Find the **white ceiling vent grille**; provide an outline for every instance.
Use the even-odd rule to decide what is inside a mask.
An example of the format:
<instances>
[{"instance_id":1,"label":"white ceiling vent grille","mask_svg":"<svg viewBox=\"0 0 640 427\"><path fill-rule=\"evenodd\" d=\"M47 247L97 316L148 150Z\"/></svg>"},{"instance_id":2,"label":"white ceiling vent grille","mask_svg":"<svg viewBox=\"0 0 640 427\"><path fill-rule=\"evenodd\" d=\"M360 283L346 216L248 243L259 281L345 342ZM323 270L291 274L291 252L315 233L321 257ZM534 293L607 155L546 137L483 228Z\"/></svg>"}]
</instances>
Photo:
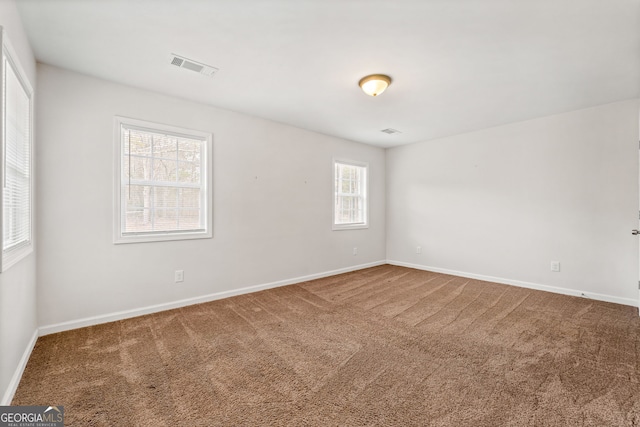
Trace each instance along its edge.
<instances>
[{"instance_id":1,"label":"white ceiling vent grille","mask_svg":"<svg viewBox=\"0 0 640 427\"><path fill-rule=\"evenodd\" d=\"M219 69L211 66L188 59L175 54L171 54L170 59L170 64L175 66L197 72L204 75L212 77Z\"/></svg>"},{"instance_id":2,"label":"white ceiling vent grille","mask_svg":"<svg viewBox=\"0 0 640 427\"><path fill-rule=\"evenodd\" d=\"M402 133L401 131L391 128L387 128L380 131L382 132L390 135L395 134Z\"/></svg>"}]
</instances>

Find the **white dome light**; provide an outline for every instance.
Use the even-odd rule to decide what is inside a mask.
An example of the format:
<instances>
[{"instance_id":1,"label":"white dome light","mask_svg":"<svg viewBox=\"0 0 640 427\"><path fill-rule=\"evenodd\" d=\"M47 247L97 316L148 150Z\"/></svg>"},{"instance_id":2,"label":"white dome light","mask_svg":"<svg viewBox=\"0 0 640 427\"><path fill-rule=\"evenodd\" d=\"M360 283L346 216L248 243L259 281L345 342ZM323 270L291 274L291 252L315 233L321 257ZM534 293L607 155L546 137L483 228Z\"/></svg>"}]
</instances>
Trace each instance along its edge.
<instances>
[{"instance_id":1,"label":"white dome light","mask_svg":"<svg viewBox=\"0 0 640 427\"><path fill-rule=\"evenodd\" d=\"M359 85L365 93L371 96L376 96L380 94L385 91L387 87L391 84L391 79L389 76L378 74L377 74L364 77L359 81Z\"/></svg>"}]
</instances>

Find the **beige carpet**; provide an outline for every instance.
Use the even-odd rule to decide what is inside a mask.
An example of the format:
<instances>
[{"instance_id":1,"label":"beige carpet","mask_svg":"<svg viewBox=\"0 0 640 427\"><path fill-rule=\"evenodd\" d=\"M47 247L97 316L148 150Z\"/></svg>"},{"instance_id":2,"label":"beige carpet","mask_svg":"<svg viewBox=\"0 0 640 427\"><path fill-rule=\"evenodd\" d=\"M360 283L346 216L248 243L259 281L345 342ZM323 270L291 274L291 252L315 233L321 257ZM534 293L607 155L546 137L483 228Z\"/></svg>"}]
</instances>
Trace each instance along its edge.
<instances>
[{"instance_id":1,"label":"beige carpet","mask_svg":"<svg viewBox=\"0 0 640 427\"><path fill-rule=\"evenodd\" d=\"M66 426L543 426L640 426L640 322L635 308L386 265L338 276L40 338L27 367L13 404L65 405Z\"/></svg>"}]
</instances>

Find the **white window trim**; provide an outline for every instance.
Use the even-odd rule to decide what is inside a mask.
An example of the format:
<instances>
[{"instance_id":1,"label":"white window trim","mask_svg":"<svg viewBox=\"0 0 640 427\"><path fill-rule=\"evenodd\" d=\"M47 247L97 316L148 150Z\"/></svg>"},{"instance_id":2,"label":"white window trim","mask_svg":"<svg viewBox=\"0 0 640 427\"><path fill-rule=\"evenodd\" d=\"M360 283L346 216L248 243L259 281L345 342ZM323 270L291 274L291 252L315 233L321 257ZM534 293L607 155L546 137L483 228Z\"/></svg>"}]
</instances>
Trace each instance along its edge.
<instances>
[{"instance_id":1,"label":"white window trim","mask_svg":"<svg viewBox=\"0 0 640 427\"><path fill-rule=\"evenodd\" d=\"M113 202L114 209L113 220L113 244L119 244L200 239L213 238L213 185L212 181L213 159L213 138L211 133L151 122L120 116L114 116L114 157L113 161L114 173ZM169 232L163 232L123 235L122 230L121 170L122 160L121 125L128 125L156 132L164 132L181 135L188 137L206 140L205 151L206 169L201 171L205 185L207 201L204 214L205 220L205 229L201 231Z\"/></svg>"},{"instance_id":2,"label":"white window trim","mask_svg":"<svg viewBox=\"0 0 640 427\"><path fill-rule=\"evenodd\" d=\"M30 116L29 121L29 183L30 201L29 212L30 236L29 240L13 247L8 251L2 250L2 255L0 258L0 272L4 272L33 252L33 229L34 195L33 187L34 177L34 155L33 151L34 129L34 92L23 68L18 60L18 56L10 43L2 26L0 26L0 45L4 54L10 62L21 84L27 93L29 98L29 112ZM4 127L3 126L4 119L0 116L0 140L2 147L1 176L4 177L5 139ZM0 229L3 229L4 219L4 209L0 208ZM4 68L4 61L0 61L0 85L5 71ZM0 185L0 201L3 207L4 193L4 185ZM3 92L4 88L0 88L0 104L4 98ZM4 241L3 231L0 235L0 242ZM0 110L4 115L4 105L2 105Z\"/></svg>"},{"instance_id":3,"label":"white window trim","mask_svg":"<svg viewBox=\"0 0 640 427\"><path fill-rule=\"evenodd\" d=\"M369 185L370 176L369 169L369 163L367 162L357 161L340 158L333 158L332 161L332 199L331 207L332 205L332 230L335 231L346 230L365 229L369 228L369 212L370 208ZM336 167L337 163L344 164L366 168L365 191L365 205L366 209L364 215L364 223L346 224L336 224L335 207L335 191L336 193L335 183Z\"/></svg>"}]
</instances>

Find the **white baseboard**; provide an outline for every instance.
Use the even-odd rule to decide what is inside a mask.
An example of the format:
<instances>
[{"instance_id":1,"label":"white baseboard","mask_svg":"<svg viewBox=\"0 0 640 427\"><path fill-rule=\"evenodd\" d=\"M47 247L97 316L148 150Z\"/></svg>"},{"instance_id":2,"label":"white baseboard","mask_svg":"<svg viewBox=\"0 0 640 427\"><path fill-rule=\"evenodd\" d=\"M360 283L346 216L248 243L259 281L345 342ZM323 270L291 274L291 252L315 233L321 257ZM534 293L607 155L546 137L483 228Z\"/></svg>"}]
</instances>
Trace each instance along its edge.
<instances>
[{"instance_id":1,"label":"white baseboard","mask_svg":"<svg viewBox=\"0 0 640 427\"><path fill-rule=\"evenodd\" d=\"M503 284L544 291L561 294L581 297L608 302L637 307L639 301L629 298L623 298L602 294L539 284L490 276L452 270L391 260L387 260L388 264L452 275Z\"/></svg>"},{"instance_id":2,"label":"white baseboard","mask_svg":"<svg viewBox=\"0 0 640 427\"><path fill-rule=\"evenodd\" d=\"M631 299L558 287L465 272L415 264L392 260L381 260L378 261L289 279L205 295L161 304L79 319L40 327L38 332L40 336L134 317L191 305L282 286L298 283L385 264L389 264L453 275L504 284L568 295L590 298L597 300L638 307L638 301Z\"/></svg>"},{"instance_id":3,"label":"white baseboard","mask_svg":"<svg viewBox=\"0 0 640 427\"><path fill-rule=\"evenodd\" d=\"M217 300L230 297L293 284L344 273L381 265L386 264L386 259L374 262L333 270L264 284L257 285L226 291L160 304L134 309L122 311L43 326L39 327L39 335L42 336L69 330L120 320L201 303Z\"/></svg>"},{"instance_id":4,"label":"white baseboard","mask_svg":"<svg viewBox=\"0 0 640 427\"><path fill-rule=\"evenodd\" d=\"M38 330L35 330L25 350L2 398L0 402L0 406L6 406L10 405L12 401L28 361L35 346L38 336Z\"/></svg>"}]
</instances>

